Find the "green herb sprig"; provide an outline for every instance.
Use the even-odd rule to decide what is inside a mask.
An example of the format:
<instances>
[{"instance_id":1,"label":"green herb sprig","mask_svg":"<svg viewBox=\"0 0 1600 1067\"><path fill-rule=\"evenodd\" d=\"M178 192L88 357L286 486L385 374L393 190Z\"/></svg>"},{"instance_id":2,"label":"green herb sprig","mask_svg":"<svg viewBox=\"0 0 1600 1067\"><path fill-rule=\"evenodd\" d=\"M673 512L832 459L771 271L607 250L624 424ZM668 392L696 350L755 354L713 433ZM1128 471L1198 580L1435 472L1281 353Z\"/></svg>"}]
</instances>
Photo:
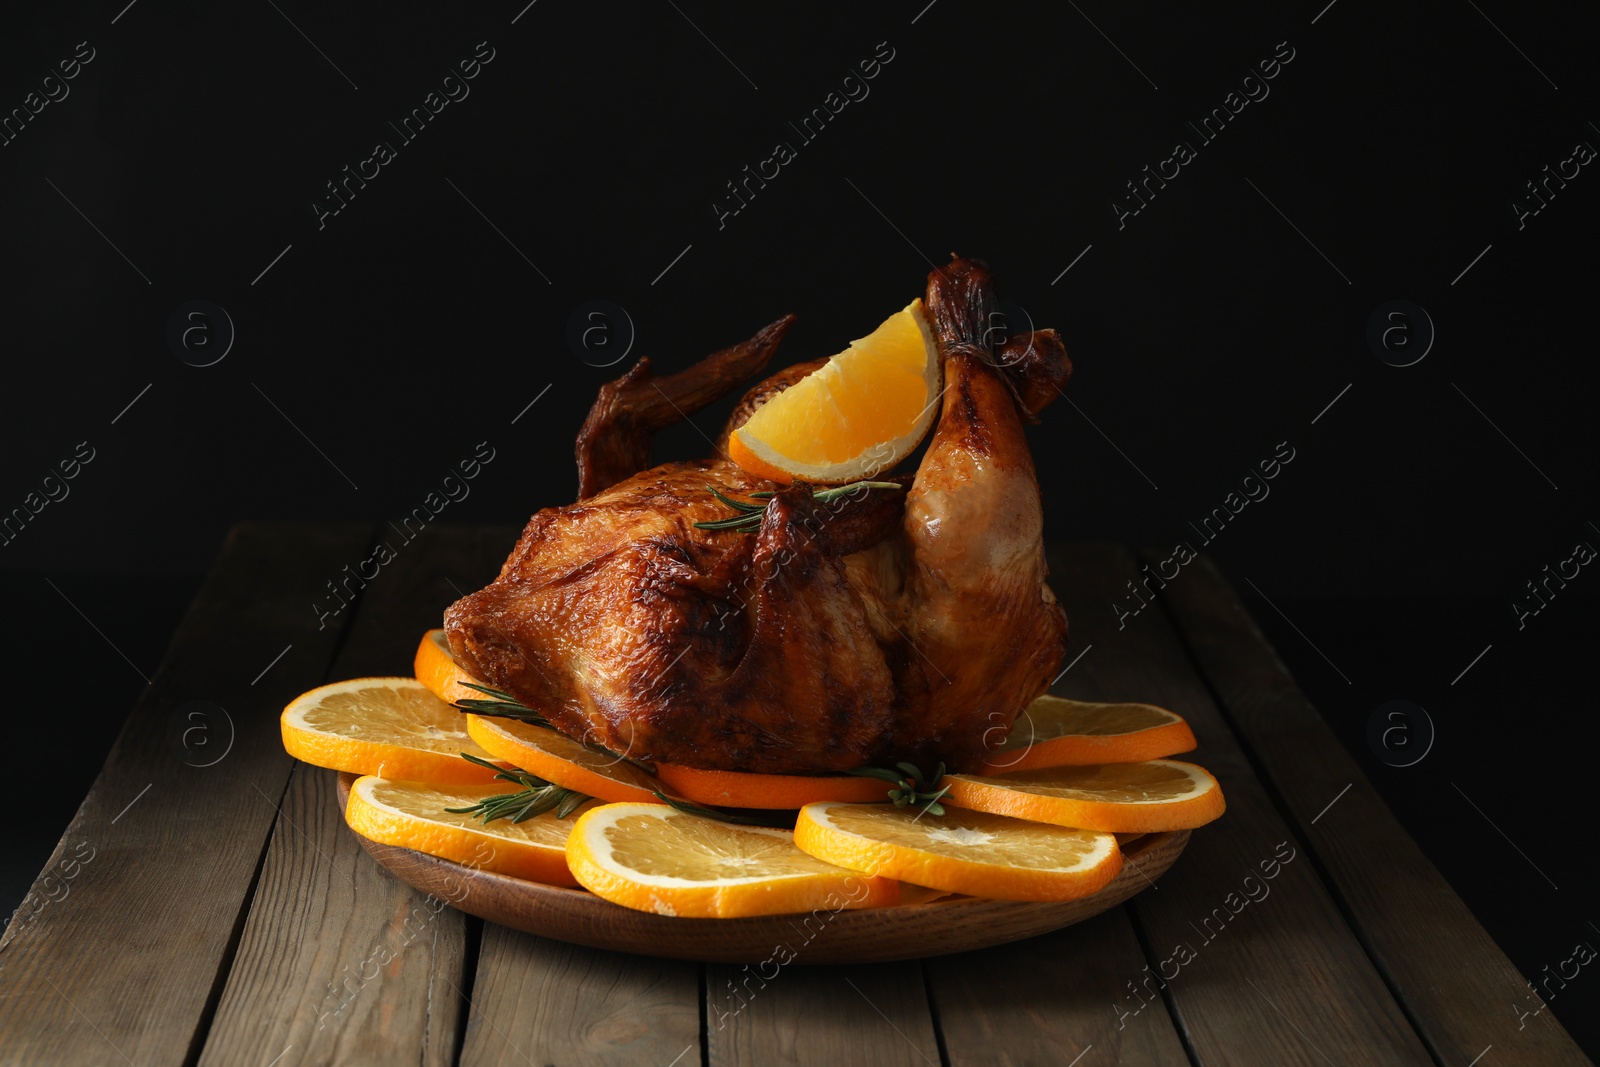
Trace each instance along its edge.
<instances>
[{"instance_id":1,"label":"green herb sprig","mask_svg":"<svg viewBox=\"0 0 1600 1067\"><path fill-rule=\"evenodd\" d=\"M878 779L894 787L887 791L888 798L899 808L922 804L927 813L942 817L946 810L938 801L950 790L948 785L935 789L945 776L945 765L940 762L934 775L926 778L919 768L909 762L897 762L894 769L867 767L852 770L850 774Z\"/></svg>"},{"instance_id":2,"label":"green herb sprig","mask_svg":"<svg viewBox=\"0 0 1600 1067\"><path fill-rule=\"evenodd\" d=\"M696 529L753 533L759 529L766 502L775 495L775 491L761 491L749 493L750 498L764 501L759 504L738 500L723 493L714 486L708 485L708 489L718 501L734 509L736 514L722 519L702 521L693 524ZM860 481L811 491L815 500L826 503L861 489L902 489L901 483L884 481Z\"/></svg>"},{"instance_id":3,"label":"green herb sprig","mask_svg":"<svg viewBox=\"0 0 1600 1067\"><path fill-rule=\"evenodd\" d=\"M587 795L553 784L519 769L508 769L464 752L460 756L472 763L496 771L495 778L523 786L520 791L487 797L470 807L443 809L448 812L473 815L481 818L485 824L498 819L507 818L517 824L554 808L558 818L565 819L582 804L591 798Z\"/></svg>"},{"instance_id":4,"label":"green herb sprig","mask_svg":"<svg viewBox=\"0 0 1600 1067\"><path fill-rule=\"evenodd\" d=\"M769 814L748 814L703 806L678 798L671 797L658 790L653 790L655 796L663 803L683 813L735 824L767 827L792 830L795 822L795 813L775 811Z\"/></svg>"},{"instance_id":5,"label":"green herb sprig","mask_svg":"<svg viewBox=\"0 0 1600 1067\"><path fill-rule=\"evenodd\" d=\"M512 718L537 726L554 728L546 717L523 704L510 694L503 691L469 682L461 682L466 687L485 694L488 699L466 698L455 701L454 706L464 711L487 716Z\"/></svg>"}]
</instances>

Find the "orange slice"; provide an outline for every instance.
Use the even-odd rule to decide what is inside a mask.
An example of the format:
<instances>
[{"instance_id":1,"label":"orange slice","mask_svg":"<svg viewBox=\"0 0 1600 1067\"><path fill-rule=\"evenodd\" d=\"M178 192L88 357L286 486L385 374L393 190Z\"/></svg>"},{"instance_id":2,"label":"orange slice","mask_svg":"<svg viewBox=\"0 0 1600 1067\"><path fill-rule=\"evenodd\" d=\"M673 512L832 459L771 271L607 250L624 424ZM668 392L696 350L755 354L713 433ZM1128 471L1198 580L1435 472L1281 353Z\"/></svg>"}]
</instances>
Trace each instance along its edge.
<instances>
[{"instance_id":1,"label":"orange slice","mask_svg":"<svg viewBox=\"0 0 1600 1067\"><path fill-rule=\"evenodd\" d=\"M1190 763L1161 759L1143 762L1035 769L994 776L952 774L942 780L949 790L944 799L947 804L1039 822L1113 833L1144 833L1196 828L1220 816L1226 806L1217 780L1203 768Z\"/></svg>"},{"instance_id":2,"label":"orange slice","mask_svg":"<svg viewBox=\"0 0 1600 1067\"><path fill-rule=\"evenodd\" d=\"M297 697L284 710L280 719L283 745L290 755L313 765L352 773L445 784L484 783L492 781L495 773L459 758L463 751L487 760L494 757L469 738L463 713L438 698L414 678L381 677L355 679L319 687Z\"/></svg>"},{"instance_id":3,"label":"orange slice","mask_svg":"<svg viewBox=\"0 0 1600 1067\"><path fill-rule=\"evenodd\" d=\"M466 715L469 736L496 758L510 763L550 782L607 801L632 801L660 804L653 791L661 787L657 779L620 757L582 744L553 729L507 719Z\"/></svg>"},{"instance_id":4,"label":"orange slice","mask_svg":"<svg viewBox=\"0 0 1600 1067\"><path fill-rule=\"evenodd\" d=\"M1113 835L1028 822L983 812L948 809L943 817L883 804L846 804L823 801L802 808L793 836L797 845L807 853L837 865L947 891L1001 899L1052 901L1077 899L1098 892L1117 875L1123 860Z\"/></svg>"},{"instance_id":5,"label":"orange slice","mask_svg":"<svg viewBox=\"0 0 1600 1067\"><path fill-rule=\"evenodd\" d=\"M1143 761L1188 752L1197 746L1188 724L1177 714L1151 705L1132 703L1086 703L1044 694L1022 711L1004 742L991 751L980 774L998 774L1045 767Z\"/></svg>"},{"instance_id":6,"label":"orange slice","mask_svg":"<svg viewBox=\"0 0 1600 1067\"><path fill-rule=\"evenodd\" d=\"M942 380L941 362L919 298L883 322L871 335L856 341L817 370L768 400L729 439L729 456L739 466L760 477L786 484L797 479L819 484L837 484L869 478L896 465L917 447L934 421Z\"/></svg>"},{"instance_id":7,"label":"orange slice","mask_svg":"<svg viewBox=\"0 0 1600 1067\"><path fill-rule=\"evenodd\" d=\"M484 824L471 814L447 812L447 808L471 807L485 798L509 791L507 786L442 786L367 776L358 779L351 788L345 812L346 822L357 834L377 842L415 850L471 866L554 885L576 886L566 860L566 844L577 817L559 819L552 810L517 823L503 818Z\"/></svg>"},{"instance_id":8,"label":"orange slice","mask_svg":"<svg viewBox=\"0 0 1600 1067\"><path fill-rule=\"evenodd\" d=\"M700 804L751 809L797 809L808 803L825 800L867 802L884 800L887 794L888 785L875 779L855 777L776 775L699 769L669 764L657 764L657 775L676 795Z\"/></svg>"},{"instance_id":9,"label":"orange slice","mask_svg":"<svg viewBox=\"0 0 1600 1067\"><path fill-rule=\"evenodd\" d=\"M567 863L579 883L601 897L628 908L671 916L722 918L885 906L899 901L899 883L891 879L866 876L817 859L799 849L788 831L729 824L688 814L660 804L617 803L595 807L579 818L567 842Z\"/></svg>"},{"instance_id":10,"label":"orange slice","mask_svg":"<svg viewBox=\"0 0 1600 1067\"><path fill-rule=\"evenodd\" d=\"M468 682L484 684L461 668L453 659L443 628L431 630L424 634L414 659L414 671L416 679L442 700L451 704L464 699L486 699L487 695L464 684Z\"/></svg>"}]
</instances>

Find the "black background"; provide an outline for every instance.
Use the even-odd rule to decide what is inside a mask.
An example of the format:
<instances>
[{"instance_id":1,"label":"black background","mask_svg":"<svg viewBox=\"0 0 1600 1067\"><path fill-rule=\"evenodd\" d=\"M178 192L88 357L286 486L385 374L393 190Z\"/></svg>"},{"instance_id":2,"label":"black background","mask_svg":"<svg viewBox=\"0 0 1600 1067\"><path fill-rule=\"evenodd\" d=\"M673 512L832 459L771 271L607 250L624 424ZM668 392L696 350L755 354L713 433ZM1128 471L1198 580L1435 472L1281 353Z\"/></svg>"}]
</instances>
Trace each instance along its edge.
<instances>
[{"instance_id":1,"label":"black background","mask_svg":"<svg viewBox=\"0 0 1600 1067\"><path fill-rule=\"evenodd\" d=\"M410 511L485 439L497 456L442 521L515 521L574 495L573 438L596 388L642 353L674 371L791 310L801 316L778 362L826 356L920 293L926 271L953 251L988 259L1004 297L1066 338L1076 377L1032 434L1051 536L1170 547L1284 441L1296 457L1210 546L1307 690L1417 839L1530 979L1600 936L1589 873L1592 603L1600 581L1586 569L1520 630L1511 605L1526 582L1600 537L1594 496L1593 243L1599 180L1588 165L1520 226L1511 202L1582 141L1597 146L1592 16L1497 3L1146 5L766 5L511 3L443 13L422 5L201 4L143 0L14 11L0 41L0 105L7 113L86 40L95 58L0 154L6 360L0 510L18 506L82 440L96 451L70 488L0 550L12 743L0 911L16 905L89 783L231 522L249 518L387 519ZM1438 735L1426 760L1402 770L1380 764L1364 740L1371 711L1394 697L1427 707ZM600 370L581 361L565 339L573 309L596 298L624 307L636 334L628 362ZM194 368L167 345L168 316L194 298L225 307L238 335L222 362ZM1425 360L1389 366L1366 342L1368 316L1395 298L1425 307L1438 334ZM390 129L486 40L494 59L409 145ZM1292 48L1294 57L1209 145L1189 130L1264 60ZM894 57L810 144L791 130L883 42ZM1551 1005L1593 1055L1600 1046L1600 979L1584 971ZM1184 139L1198 156L1120 228L1111 202ZM320 228L312 203L383 140L398 156ZM713 202L782 140L798 153L738 214L719 221ZM695 426L660 435L662 459L705 451ZM694 419L713 433L728 403Z\"/></svg>"}]
</instances>

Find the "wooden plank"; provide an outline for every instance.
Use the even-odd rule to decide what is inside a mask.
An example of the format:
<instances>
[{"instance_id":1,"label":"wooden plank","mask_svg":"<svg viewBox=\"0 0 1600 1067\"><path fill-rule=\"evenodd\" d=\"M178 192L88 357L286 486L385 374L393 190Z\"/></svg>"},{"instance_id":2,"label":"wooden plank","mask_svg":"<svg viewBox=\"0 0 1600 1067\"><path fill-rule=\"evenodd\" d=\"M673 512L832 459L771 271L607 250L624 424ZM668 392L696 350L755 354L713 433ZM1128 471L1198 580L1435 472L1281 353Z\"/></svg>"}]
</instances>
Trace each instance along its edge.
<instances>
[{"instance_id":1,"label":"wooden plank","mask_svg":"<svg viewBox=\"0 0 1600 1067\"><path fill-rule=\"evenodd\" d=\"M1176 1025L1163 1009L1153 1007L1135 1016L1127 1006L1117 1011L1130 991L1127 984L1140 982L1159 959L1148 959L1136 935L1128 907L1120 907L1093 920L1045 936L987 950L925 960L930 995L950 1067L1003 1067L1070 1062L1081 1055L1086 1063L1115 1063L1129 1067L1167 1067L1187 1061ZM1069 617L1073 637L1067 663L1089 644L1076 616ZM1179 866L1192 862L1186 854L1177 860ZM1068 695L1060 683L1050 691ZM1055 577L1051 586L1059 591L1062 579Z\"/></svg>"},{"instance_id":2,"label":"wooden plank","mask_svg":"<svg viewBox=\"0 0 1600 1067\"><path fill-rule=\"evenodd\" d=\"M933 1006L951 1067L1013 1067L1068 1063L1081 1056L1083 1064L1117 1064L1126 1067L1166 1067L1187 1062L1175 1025L1163 1009L1154 1008L1136 1017L1118 1014L1115 1007L1129 994L1123 983L1141 980L1148 961L1135 935L1126 906L1087 922L1036 938L983 951L925 960ZM1177 860L1180 866L1191 861L1187 854Z\"/></svg>"},{"instance_id":3,"label":"wooden plank","mask_svg":"<svg viewBox=\"0 0 1600 1067\"><path fill-rule=\"evenodd\" d=\"M699 1063L701 970L697 964L612 953L546 940L486 922L470 993L469 1017L461 1061L463 1067L530 1062L560 1064L564 1067L622 1062L690 1067ZM496 567L509 552L521 531L510 528L484 528L483 535Z\"/></svg>"},{"instance_id":4,"label":"wooden plank","mask_svg":"<svg viewBox=\"0 0 1600 1067\"><path fill-rule=\"evenodd\" d=\"M1558 1065L1590 1063L1549 1010L1522 1020L1517 1011L1535 1012L1541 1004L1528 993L1525 980L1395 818L1347 751L1301 692L1222 574L1204 557L1172 582L1163 599L1241 738L1248 744L1350 913L1373 958L1407 1006L1409 1015L1441 1064L1465 1064L1493 1045L1493 1061Z\"/></svg>"},{"instance_id":5,"label":"wooden plank","mask_svg":"<svg viewBox=\"0 0 1600 1067\"><path fill-rule=\"evenodd\" d=\"M178 1063L187 1060L229 960L243 912L292 762L280 745L277 715L286 699L323 676L340 632L338 622L320 628L311 604L343 564L360 559L372 532L367 525L258 524L236 526L182 623L150 688L144 692L29 900L0 941L0 1063ZM230 732L233 743L215 763L199 741L221 746ZM193 700L208 701L224 710L190 718ZM201 729L183 749L184 729Z\"/></svg>"},{"instance_id":6,"label":"wooden plank","mask_svg":"<svg viewBox=\"0 0 1600 1067\"><path fill-rule=\"evenodd\" d=\"M623 1064L695 1067L700 1063L700 965L607 952L545 939L485 922L461 1066L466 1067L520 1067L529 1063L581 1067Z\"/></svg>"},{"instance_id":7,"label":"wooden plank","mask_svg":"<svg viewBox=\"0 0 1600 1067\"><path fill-rule=\"evenodd\" d=\"M1064 600L1081 658L1061 681L1063 691L1078 698L1144 701L1168 707L1187 717L1201 745L1193 757L1219 777L1229 808L1221 819L1195 833L1187 852L1154 890L1142 893L1128 904L1154 963L1151 972L1125 976L1135 984L1117 1000L1128 1027L1162 1021L1162 1001L1167 1000L1196 1062L1203 1064L1343 1064L1430 1064L1434 1063L1336 906L1295 832L1285 823L1187 658L1186 652L1159 608L1120 617L1114 605L1132 603L1126 583L1138 577L1134 558L1123 549L1086 545L1051 554L1052 585Z\"/></svg>"},{"instance_id":8,"label":"wooden plank","mask_svg":"<svg viewBox=\"0 0 1600 1067\"><path fill-rule=\"evenodd\" d=\"M335 773L298 764L286 794L236 957L200 1061L201 1065L257 1064L292 1052L292 1062L399 1062L441 1065L454 1062L466 947L464 914L397 881L369 858L345 826L334 793ZM362 593L348 640L329 673L335 679L373 675L409 675L416 644L458 593L488 581L500 563L476 529L435 525L402 546Z\"/></svg>"},{"instance_id":9,"label":"wooden plank","mask_svg":"<svg viewBox=\"0 0 1600 1067\"><path fill-rule=\"evenodd\" d=\"M941 1058L920 966L916 962L830 967L707 964L707 1044L711 1067L782 1064L827 1067L938 1067Z\"/></svg>"}]
</instances>

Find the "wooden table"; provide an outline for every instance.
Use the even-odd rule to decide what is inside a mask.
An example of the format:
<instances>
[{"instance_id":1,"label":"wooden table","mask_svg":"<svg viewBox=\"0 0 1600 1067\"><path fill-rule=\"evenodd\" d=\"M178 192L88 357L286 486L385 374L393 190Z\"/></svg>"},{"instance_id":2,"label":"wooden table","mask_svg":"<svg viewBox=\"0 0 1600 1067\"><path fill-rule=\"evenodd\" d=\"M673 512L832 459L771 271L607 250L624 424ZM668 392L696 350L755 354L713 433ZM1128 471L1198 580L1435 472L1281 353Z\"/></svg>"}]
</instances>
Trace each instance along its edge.
<instances>
[{"instance_id":1,"label":"wooden table","mask_svg":"<svg viewBox=\"0 0 1600 1067\"><path fill-rule=\"evenodd\" d=\"M364 525L247 524L236 528L55 854L0 943L0 1064L528 1064L717 1065L1268 1064L1564 1065L1590 1063L1527 984L1397 822L1289 676L1224 579L1204 558L1185 566L1159 602L1120 622L1113 609L1142 560L1115 545L1065 544L1052 554L1053 583L1072 620L1072 658L1054 691L1078 698L1152 701L1186 715L1227 795L1228 814L1200 832L1161 883L1095 920L1029 941L916 963L785 969L761 988L732 984L737 968L607 953L534 938L435 905L379 868L341 823L331 772L297 764L282 752L276 716L287 699L328 679L408 673L415 643L451 599L490 580L516 537L514 528L433 526L385 565L353 604L336 612L327 584L357 570L381 532Z\"/></svg>"}]
</instances>

